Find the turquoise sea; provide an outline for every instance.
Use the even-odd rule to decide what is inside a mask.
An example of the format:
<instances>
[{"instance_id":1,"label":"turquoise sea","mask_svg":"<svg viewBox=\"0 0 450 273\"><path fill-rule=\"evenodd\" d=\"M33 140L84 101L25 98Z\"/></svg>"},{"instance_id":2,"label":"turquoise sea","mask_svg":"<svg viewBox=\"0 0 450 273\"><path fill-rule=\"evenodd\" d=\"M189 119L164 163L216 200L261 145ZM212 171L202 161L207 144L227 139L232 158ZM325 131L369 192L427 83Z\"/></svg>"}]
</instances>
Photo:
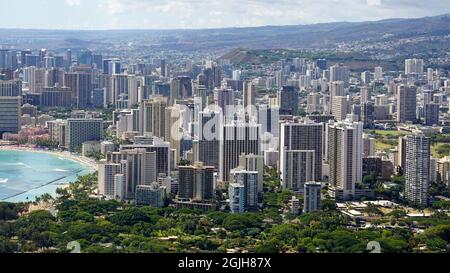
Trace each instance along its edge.
<instances>
[{"instance_id":1,"label":"turquoise sea","mask_svg":"<svg viewBox=\"0 0 450 273\"><path fill-rule=\"evenodd\" d=\"M75 181L78 175L83 175L89 173L89 169L84 165L78 162L71 160L62 158L57 155L53 155L44 153L38 153L22 151L4 151L0 150L0 202L19 202L34 201L36 197L48 193L54 196L57 188Z\"/></svg>"}]
</instances>

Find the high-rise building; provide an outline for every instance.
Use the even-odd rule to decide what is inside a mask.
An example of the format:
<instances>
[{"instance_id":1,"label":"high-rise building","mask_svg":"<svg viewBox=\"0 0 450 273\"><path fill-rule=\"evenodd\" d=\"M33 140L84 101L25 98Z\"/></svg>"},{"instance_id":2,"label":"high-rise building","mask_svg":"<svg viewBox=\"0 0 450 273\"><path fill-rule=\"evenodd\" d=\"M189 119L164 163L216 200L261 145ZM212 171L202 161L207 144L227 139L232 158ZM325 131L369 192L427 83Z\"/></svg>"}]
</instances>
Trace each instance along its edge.
<instances>
[{"instance_id":1,"label":"high-rise building","mask_svg":"<svg viewBox=\"0 0 450 273\"><path fill-rule=\"evenodd\" d=\"M428 195L430 180L430 144L431 140L423 135L418 133L419 134L410 135L406 136L406 159L405 182L405 199L419 205L426 206L428 203Z\"/></svg>"},{"instance_id":2,"label":"high-rise building","mask_svg":"<svg viewBox=\"0 0 450 273\"><path fill-rule=\"evenodd\" d=\"M373 103L371 102L366 102L361 104L361 120L363 123L364 129L373 129L375 125L374 123L375 121L375 107Z\"/></svg>"},{"instance_id":3,"label":"high-rise building","mask_svg":"<svg viewBox=\"0 0 450 273\"><path fill-rule=\"evenodd\" d=\"M256 211L258 208L258 172L254 171L249 171L238 168L238 169L231 170L230 174L231 180L234 183L244 185L244 211Z\"/></svg>"},{"instance_id":4,"label":"high-rise building","mask_svg":"<svg viewBox=\"0 0 450 273\"><path fill-rule=\"evenodd\" d=\"M150 185L139 185L136 187L135 204L139 206L142 205L147 205L156 208L160 208L164 207L165 189L165 188L160 186L159 184L155 182Z\"/></svg>"},{"instance_id":5,"label":"high-rise building","mask_svg":"<svg viewBox=\"0 0 450 273\"><path fill-rule=\"evenodd\" d=\"M214 178L214 166L204 166L202 162L197 162L190 166L178 166L179 176L179 184L178 199L189 199L197 201L208 201L213 199L214 195L214 186L213 182Z\"/></svg>"},{"instance_id":6,"label":"high-rise building","mask_svg":"<svg viewBox=\"0 0 450 273\"><path fill-rule=\"evenodd\" d=\"M152 138L153 144L141 144L137 143L130 145L121 145L121 150L140 149L145 149L149 152L155 152L157 160L156 165L156 176L162 175L166 176L170 176L172 170L174 166L172 157L171 153L170 144L166 142L159 138Z\"/></svg>"},{"instance_id":7,"label":"high-rise building","mask_svg":"<svg viewBox=\"0 0 450 273\"><path fill-rule=\"evenodd\" d=\"M372 89L374 88L367 86L365 86L361 88L361 104L371 101L372 97Z\"/></svg>"},{"instance_id":8,"label":"high-rise building","mask_svg":"<svg viewBox=\"0 0 450 273\"><path fill-rule=\"evenodd\" d=\"M329 184L334 191L336 199L352 199L355 195L355 187L356 183L361 183L362 179L363 132L363 123L353 122L347 121L338 122L328 125L328 152L329 174Z\"/></svg>"},{"instance_id":9,"label":"high-rise building","mask_svg":"<svg viewBox=\"0 0 450 273\"><path fill-rule=\"evenodd\" d=\"M261 124L261 130L262 134L268 133L272 135L275 139L279 137L279 122L280 110L278 106L270 106L266 104L258 104L258 123Z\"/></svg>"},{"instance_id":10,"label":"high-rise building","mask_svg":"<svg viewBox=\"0 0 450 273\"><path fill-rule=\"evenodd\" d=\"M141 120L141 127L143 131L142 133L152 133L156 137L162 138L165 137L165 122L166 116L165 116L167 104L167 98L160 96L155 96L148 100L141 101L140 107L140 114L142 115Z\"/></svg>"},{"instance_id":11,"label":"high-rise building","mask_svg":"<svg viewBox=\"0 0 450 273\"><path fill-rule=\"evenodd\" d=\"M77 107L83 109L91 104L92 89L92 75L89 73L84 73L73 72L64 74L64 86L69 87L72 93L72 98L74 98L76 102Z\"/></svg>"},{"instance_id":12,"label":"high-rise building","mask_svg":"<svg viewBox=\"0 0 450 273\"><path fill-rule=\"evenodd\" d=\"M84 142L89 141L100 141L103 137L103 119L67 119L66 138L65 143L67 148L71 151L73 151L81 146Z\"/></svg>"},{"instance_id":13,"label":"high-rise building","mask_svg":"<svg viewBox=\"0 0 450 273\"><path fill-rule=\"evenodd\" d=\"M257 92L256 87L251 81L249 82L244 82L244 86L243 95L244 106L247 110L249 106L257 107L256 106L256 100Z\"/></svg>"},{"instance_id":14,"label":"high-rise building","mask_svg":"<svg viewBox=\"0 0 450 273\"><path fill-rule=\"evenodd\" d=\"M426 103L424 110L424 124L428 126L439 125L440 109L440 108L439 104L431 103L427 104Z\"/></svg>"},{"instance_id":15,"label":"high-rise building","mask_svg":"<svg viewBox=\"0 0 450 273\"><path fill-rule=\"evenodd\" d=\"M322 112L323 106L321 103L321 95L317 93L312 93L307 95L307 108L306 112L309 114L320 113Z\"/></svg>"},{"instance_id":16,"label":"high-rise building","mask_svg":"<svg viewBox=\"0 0 450 273\"><path fill-rule=\"evenodd\" d=\"M205 108L205 111L199 112L199 123L198 146L198 161L203 162L208 166L214 166L216 170L219 170L220 143L219 141L220 127L222 124L221 120L221 116L219 112L210 111Z\"/></svg>"},{"instance_id":17,"label":"high-rise building","mask_svg":"<svg viewBox=\"0 0 450 273\"><path fill-rule=\"evenodd\" d=\"M423 74L424 72L424 60L422 59L406 59L405 62L405 73L406 75L419 74Z\"/></svg>"},{"instance_id":18,"label":"high-rise building","mask_svg":"<svg viewBox=\"0 0 450 273\"><path fill-rule=\"evenodd\" d=\"M235 106L234 101L235 98L233 89L223 87L221 88L216 88L214 91L214 96L216 105L217 105L222 112L224 118L229 120L233 118L229 116L233 114L233 112L231 108Z\"/></svg>"},{"instance_id":19,"label":"high-rise building","mask_svg":"<svg viewBox=\"0 0 450 273\"><path fill-rule=\"evenodd\" d=\"M108 163L122 164L121 174L125 174L125 181L124 185L125 199L130 200L135 199L136 189L137 185L150 185L157 181L157 170L156 166L157 156L156 152L151 152L144 148L135 148L131 149L120 149L120 151L116 152L107 153L106 158Z\"/></svg>"},{"instance_id":20,"label":"high-rise building","mask_svg":"<svg viewBox=\"0 0 450 273\"><path fill-rule=\"evenodd\" d=\"M363 84L367 84L370 83L371 78L370 71L365 71L361 73L361 80Z\"/></svg>"},{"instance_id":21,"label":"high-rise building","mask_svg":"<svg viewBox=\"0 0 450 273\"><path fill-rule=\"evenodd\" d=\"M292 189L301 191L303 186L304 185L298 185L299 181L293 181L290 179L300 179L304 182L315 181L322 181L322 175L323 143L323 123L316 123L308 119L301 122L289 122L281 124L280 149L280 168L282 184L283 184L285 188L290 188L290 186L296 186ZM296 161L301 159L308 160L310 161ZM304 168L306 167L310 168L301 170L297 168ZM290 165L296 163L296 165Z\"/></svg>"},{"instance_id":22,"label":"high-rise building","mask_svg":"<svg viewBox=\"0 0 450 273\"><path fill-rule=\"evenodd\" d=\"M348 83L349 79L349 69L348 67L343 65L344 64L337 64L330 67L330 82L341 81L345 83Z\"/></svg>"},{"instance_id":23,"label":"high-rise building","mask_svg":"<svg viewBox=\"0 0 450 273\"><path fill-rule=\"evenodd\" d=\"M111 98L111 103L114 104L118 101L120 97L125 95L127 99L128 98L129 92L128 87L129 89L129 85L128 80L129 80L128 75L114 74L111 77L111 82L110 87L111 87L109 96L107 97Z\"/></svg>"},{"instance_id":24,"label":"high-rise building","mask_svg":"<svg viewBox=\"0 0 450 273\"><path fill-rule=\"evenodd\" d=\"M241 70L233 70L232 73L232 80L236 81L240 81L241 80L241 76L242 72Z\"/></svg>"},{"instance_id":25,"label":"high-rise building","mask_svg":"<svg viewBox=\"0 0 450 273\"><path fill-rule=\"evenodd\" d=\"M381 67L375 67L374 72L374 79L377 81L379 81L383 79L383 68Z\"/></svg>"},{"instance_id":26,"label":"high-rise building","mask_svg":"<svg viewBox=\"0 0 450 273\"><path fill-rule=\"evenodd\" d=\"M332 113L335 117L337 121L341 121L346 119L347 116L350 112L350 105L351 107L350 98L347 96L335 96L334 98L333 96L332 107Z\"/></svg>"},{"instance_id":27,"label":"high-rise building","mask_svg":"<svg viewBox=\"0 0 450 273\"><path fill-rule=\"evenodd\" d=\"M417 88L413 86L408 86L402 85L398 87L397 96L397 122L402 123L411 122L415 123L417 121L416 114L416 107L417 103L416 96Z\"/></svg>"},{"instance_id":28,"label":"high-rise building","mask_svg":"<svg viewBox=\"0 0 450 273\"><path fill-rule=\"evenodd\" d=\"M22 82L19 80L0 80L0 96L9 96L13 97L18 96L22 96Z\"/></svg>"},{"instance_id":29,"label":"high-rise building","mask_svg":"<svg viewBox=\"0 0 450 273\"><path fill-rule=\"evenodd\" d=\"M280 111L280 115L298 115L299 94L297 88L293 86L283 86L280 91L279 90L278 96Z\"/></svg>"},{"instance_id":30,"label":"high-rise building","mask_svg":"<svg viewBox=\"0 0 450 273\"><path fill-rule=\"evenodd\" d=\"M193 96L193 90L192 81L190 77L175 77L171 82L170 101L170 105L171 105L175 104L177 100L181 100L186 99Z\"/></svg>"},{"instance_id":31,"label":"high-rise building","mask_svg":"<svg viewBox=\"0 0 450 273\"><path fill-rule=\"evenodd\" d=\"M231 213L244 213L245 211L245 201L246 203L245 194L245 187L243 184L235 183L230 183L228 188L229 204Z\"/></svg>"},{"instance_id":32,"label":"high-rise building","mask_svg":"<svg viewBox=\"0 0 450 273\"><path fill-rule=\"evenodd\" d=\"M321 206L321 183L313 182L306 182L304 186L304 213L309 213L320 210Z\"/></svg>"},{"instance_id":33,"label":"high-rise building","mask_svg":"<svg viewBox=\"0 0 450 273\"><path fill-rule=\"evenodd\" d=\"M302 193L304 188L304 184L309 181L313 181L315 176L315 150L286 150L282 156L282 167L281 171L282 175L282 185L283 189L289 189L295 192Z\"/></svg>"},{"instance_id":34,"label":"high-rise building","mask_svg":"<svg viewBox=\"0 0 450 273\"><path fill-rule=\"evenodd\" d=\"M104 108L107 106L106 101L106 88L95 88L94 90L93 88L92 99L92 105L95 107L100 108Z\"/></svg>"},{"instance_id":35,"label":"high-rise building","mask_svg":"<svg viewBox=\"0 0 450 273\"><path fill-rule=\"evenodd\" d=\"M257 155L261 155L260 140L260 134L261 126L258 124L250 122L234 121L230 124L224 125L221 130L220 147L219 176L219 180L223 182L229 181L230 171L239 166L239 156L246 155L252 154Z\"/></svg>"},{"instance_id":36,"label":"high-rise building","mask_svg":"<svg viewBox=\"0 0 450 273\"><path fill-rule=\"evenodd\" d=\"M264 156L262 155L258 155L250 154L248 155L241 155L239 158L239 167L247 171L253 172L257 172L258 176L257 178L258 184L258 192L262 192L263 190L264 165Z\"/></svg>"},{"instance_id":37,"label":"high-rise building","mask_svg":"<svg viewBox=\"0 0 450 273\"><path fill-rule=\"evenodd\" d=\"M105 160L101 160L98 165L98 186L100 194L109 198L115 199L116 194L115 179L115 175L121 174L122 170L122 165L118 163L109 163Z\"/></svg>"},{"instance_id":38,"label":"high-rise building","mask_svg":"<svg viewBox=\"0 0 450 273\"><path fill-rule=\"evenodd\" d=\"M20 130L21 124L20 125L21 109L21 97L16 96L12 97L8 96L0 96L0 137L5 133L16 133Z\"/></svg>"}]
</instances>

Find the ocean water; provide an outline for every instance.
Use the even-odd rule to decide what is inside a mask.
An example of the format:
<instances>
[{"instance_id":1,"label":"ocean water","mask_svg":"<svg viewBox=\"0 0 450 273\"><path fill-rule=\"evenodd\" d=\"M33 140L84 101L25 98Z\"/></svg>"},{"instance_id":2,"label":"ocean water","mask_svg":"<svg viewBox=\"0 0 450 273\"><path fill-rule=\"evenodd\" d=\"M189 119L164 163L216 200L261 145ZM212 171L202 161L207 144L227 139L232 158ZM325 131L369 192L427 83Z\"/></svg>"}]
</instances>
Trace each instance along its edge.
<instances>
[{"instance_id":1,"label":"ocean water","mask_svg":"<svg viewBox=\"0 0 450 273\"><path fill-rule=\"evenodd\" d=\"M44 153L37 153L22 151L4 151L0 150L0 201L11 202L17 202L34 201L36 197L48 193L54 196L57 188L72 182L76 181L77 176L89 173L89 169L84 165L78 162L71 160L62 158L57 155L53 155Z\"/></svg>"}]
</instances>

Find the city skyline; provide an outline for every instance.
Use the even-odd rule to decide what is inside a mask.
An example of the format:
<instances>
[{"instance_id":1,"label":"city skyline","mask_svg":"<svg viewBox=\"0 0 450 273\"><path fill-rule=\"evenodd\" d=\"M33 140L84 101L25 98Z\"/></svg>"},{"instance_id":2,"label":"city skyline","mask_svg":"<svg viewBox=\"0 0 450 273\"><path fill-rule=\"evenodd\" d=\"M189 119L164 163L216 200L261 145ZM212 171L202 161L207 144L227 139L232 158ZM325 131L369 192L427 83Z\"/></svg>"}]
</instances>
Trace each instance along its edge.
<instances>
[{"instance_id":1,"label":"city skyline","mask_svg":"<svg viewBox=\"0 0 450 273\"><path fill-rule=\"evenodd\" d=\"M286 0L273 2L265 0L256 0L243 2L235 0L229 1L183 0L172 1L160 0L114 0L110 1L100 0L87 1L83 0L48 0L34 1L27 0L18 2L9 2L6 9L0 10L0 15L3 19L0 28L16 29L104 30L147 29L203 29L218 28L251 27L274 25L303 25L323 23L375 21L396 18L416 18L450 13L450 3L442 0L434 0L423 3L407 0L398 1L390 0L348 0L338 1Z\"/></svg>"}]
</instances>

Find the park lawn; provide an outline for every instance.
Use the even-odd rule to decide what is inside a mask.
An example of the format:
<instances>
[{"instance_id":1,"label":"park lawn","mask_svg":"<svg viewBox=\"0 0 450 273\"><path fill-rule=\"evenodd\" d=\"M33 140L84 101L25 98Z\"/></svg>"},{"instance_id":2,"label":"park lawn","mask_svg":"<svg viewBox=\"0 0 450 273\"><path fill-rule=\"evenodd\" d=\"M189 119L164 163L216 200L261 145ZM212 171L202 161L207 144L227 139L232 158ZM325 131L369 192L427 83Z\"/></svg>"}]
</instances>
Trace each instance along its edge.
<instances>
[{"instance_id":1,"label":"park lawn","mask_svg":"<svg viewBox=\"0 0 450 273\"><path fill-rule=\"evenodd\" d=\"M366 130L367 133L374 133L378 135L385 136L394 136L398 137L406 135L406 133L401 131L395 130Z\"/></svg>"},{"instance_id":2,"label":"park lawn","mask_svg":"<svg viewBox=\"0 0 450 273\"><path fill-rule=\"evenodd\" d=\"M380 141L376 141L375 145L375 149L378 151L387 151L396 147L395 145L392 145L384 143Z\"/></svg>"},{"instance_id":3,"label":"park lawn","mask_svg":"<svg viewBox=\"0 0 450 273\"><path fill-rule=\"evenodd\" d=\"M437 143L431 146L431 153L433 157L438 158L442 158L446 156L450 155L450 144L448 143Z\"/></svg>"}]
</instances>

